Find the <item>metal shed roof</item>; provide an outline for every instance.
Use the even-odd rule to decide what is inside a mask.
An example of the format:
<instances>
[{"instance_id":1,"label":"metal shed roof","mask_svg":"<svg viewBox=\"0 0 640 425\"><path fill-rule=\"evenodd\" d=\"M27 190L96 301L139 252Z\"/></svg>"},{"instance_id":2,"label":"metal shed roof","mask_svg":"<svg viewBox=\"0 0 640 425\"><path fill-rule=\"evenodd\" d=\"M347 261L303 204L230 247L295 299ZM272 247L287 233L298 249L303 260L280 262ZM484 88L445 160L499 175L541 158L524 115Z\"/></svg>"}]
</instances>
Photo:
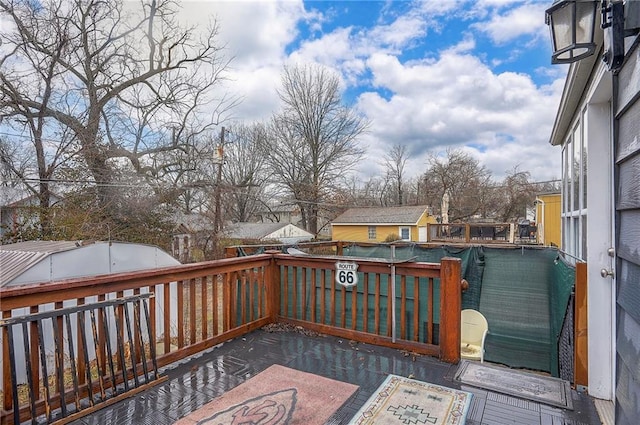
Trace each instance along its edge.
<instances>
[{"instance_id":1,"label":"metal shed roof","mask_svg":"<svg viewBox=\"0 0 640 425\"><path fill-rule=\"evenodd\" d=\"M45 258L54 253L74 249L82 245L82 241L29 241L0 246L0 286L10 281Z\"/></svg>"},{"instance_id":2,"label":"metal shed roof","mask_svg":"<svg viewBox=\"0 0 640 425\"><path fill-rule=\"evenodd\" d=\"M156 246L119 242L87 241L28 241L0 246L0 287L15 284L16 279L30 279L39 273L46 272L47 276L37 277L38 281L45 281L56 278L65 278L85 276L115 272L125 267L129 270L137 270L153 267L180 264L177 260ZM51 264L43 267L42 262L51 260ZM63 257L67 259L64 264L57 262ZM74 250L79 250L77 255L68 252ZM132 249L137 255L132 255Z\"/></svg>"}]
</instances>

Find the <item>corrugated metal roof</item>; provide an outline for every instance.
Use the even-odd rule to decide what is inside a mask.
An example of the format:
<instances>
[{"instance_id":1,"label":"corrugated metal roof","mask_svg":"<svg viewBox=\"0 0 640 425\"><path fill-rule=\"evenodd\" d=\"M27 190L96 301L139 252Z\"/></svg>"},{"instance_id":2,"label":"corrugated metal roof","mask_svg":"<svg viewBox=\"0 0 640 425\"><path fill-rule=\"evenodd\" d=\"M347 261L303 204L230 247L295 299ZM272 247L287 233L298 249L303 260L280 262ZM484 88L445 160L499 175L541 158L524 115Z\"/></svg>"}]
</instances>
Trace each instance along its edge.
<instances>
[{"instance_id":1,"label":"corrugated metal roof","mask_svg":"<svg viewBox=\"0 0 640 425\"><path fill-rule=\"evenodd\" d=\"M416 224L423 213L428 210L428 206L403 206L399 207L375 207L355 208L349 209L332 221L332 224Z\"/></svg>"},{"instance_id":2,"label":"corrugated metal roof","mask_svg":"<svg viewBox=\"0 0 640 425\"><path fill-rule=\"evenodd\" d=\"M54 253L78 248L87 244L80 241L28 241L0 246L0 287L7 283L27 270L31 267Z\"/></svg>"}]
</instances>

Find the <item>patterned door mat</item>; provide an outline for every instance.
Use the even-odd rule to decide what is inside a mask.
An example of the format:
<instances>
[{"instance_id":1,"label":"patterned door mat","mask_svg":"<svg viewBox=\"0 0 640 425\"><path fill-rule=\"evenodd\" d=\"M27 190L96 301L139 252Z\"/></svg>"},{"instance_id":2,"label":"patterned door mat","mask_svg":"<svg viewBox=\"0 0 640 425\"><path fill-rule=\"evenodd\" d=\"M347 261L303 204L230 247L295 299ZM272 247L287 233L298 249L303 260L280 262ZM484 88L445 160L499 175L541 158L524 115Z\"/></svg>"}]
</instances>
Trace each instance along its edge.
<instances>
[{"instance_id":1,"label":"patterned door mat","mask_svg":"<svg viewBox=\"0 0 640 425\"><path fill-rule=\"evenodd\" d=\"M537 402L567 409L573 410L570 383L562 379L538 375L528 372L512 370L505 367L494 366L463 360L458 368L455 379L463 383L477 387Z\"/></svg>"},{"instance_id":2,"label":"patterned door mat","mask_svg":"<svg viewBox=\"0 0 640 425\"><path fill-rule=\"evenodd\" d=\"M408 425L421 424L452 425L461 425L465 423L472 395L471 393L465 392L395 375L389 375L348 424L350 425L379 424L391 425L396 424Z\"/></svg>"},{"instance_id":3,"label":"patterned door mat","mask_svg":"<svg viewBox=\"0 0 640 425\"><path fill-rule=\"evenodd\" d=\"M323 425L334 412L357 390L357 386L278 365L274 365L217 398L191 414L177 421L174 425L262 424L276 425L280 424L295 425Z\"/></svg>"}]
</instances>

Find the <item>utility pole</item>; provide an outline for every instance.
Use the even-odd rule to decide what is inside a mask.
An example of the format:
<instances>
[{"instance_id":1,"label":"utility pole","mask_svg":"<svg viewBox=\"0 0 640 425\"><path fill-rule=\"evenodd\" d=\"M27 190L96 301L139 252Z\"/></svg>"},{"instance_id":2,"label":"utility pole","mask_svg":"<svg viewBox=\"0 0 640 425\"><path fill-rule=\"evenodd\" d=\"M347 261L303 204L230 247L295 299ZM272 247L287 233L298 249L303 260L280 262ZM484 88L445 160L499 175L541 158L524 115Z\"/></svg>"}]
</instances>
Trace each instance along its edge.
<instances>
[{"instance_id":1,"label":"utility pole","mask_svg":"<svg viewBox=\"0 0 640 425\"><path fill-rule=\"evenodd\" d=\"M220 143L217 148L218 166L215 193L215 217L214 230L217 235L222 228L221 199L222 168L224 163L224 147L225 127L221 127Z\"/></svg>"}]
</instances>

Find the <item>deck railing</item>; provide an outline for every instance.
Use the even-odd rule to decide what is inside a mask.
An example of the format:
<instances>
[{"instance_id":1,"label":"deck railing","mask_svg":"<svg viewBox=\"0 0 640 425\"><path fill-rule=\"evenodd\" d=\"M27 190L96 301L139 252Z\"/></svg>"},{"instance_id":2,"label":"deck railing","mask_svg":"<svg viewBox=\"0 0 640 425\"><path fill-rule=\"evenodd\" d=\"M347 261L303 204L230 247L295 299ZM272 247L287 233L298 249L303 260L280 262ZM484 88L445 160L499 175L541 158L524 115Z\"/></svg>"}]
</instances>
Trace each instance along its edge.
<instances>
[{"instance_id":1,"label":"deck railing","mask_svg":"<svg viewBox=\"0 0 640 425\"><path fill-rule=\"evenodd\" d=\"M443 360L456 363L459 359L461 283L460 259L445 259L439 264L415 263L394 263L383 260L361 259L357 260L360 283L351 287L340 286L335 279L336 259L271 253L145 271L0 289L3 391L0 424L33 419L34 414L41 415L48 409L59 409L60 400L69 400L68 390L84 396L91 390L85 378L87 370L97 374L108 370L109 356L105 350L107 334L97 339L95 351L80 354L67 340L57 352L38 339L37 319L42 311L53 318L59 310L60 321L66 308L148 294L149 318L147 352L154 348L159 368L271 323L282 321L300 324L308 328L354 340L437 356ZM121 346L127 358L116 362L116 367L127 371L121 375L129 378L137 370L142 372L140 350L131 349L139 342L124 333ZM12 361L10 345L24 342L10 328L17 316L27 316L26 323L19 326L30 337L29 361ZM59 363L76 365L63 371L64 376L42 376L43 365L53 353L62 359ZM15 388L37 395L34 404L28 398L18 400L20 415L14 416L14 398L25 392ZM67 316L69 327L79 334L87 331L76 316ZM48 400L44 395L44 379L51 380L57 385L49 385ZM107 386L111 381L108 376L100 381Z\"/></svg>"},{"instance_id":2,"label":"deck railing","mask_svg":"<svg viewBox=\"0 0 640 425\"><path fill-rule=\"evenodd\" d=\"M428 224L428 242L479 243L508 243L513 244L516 240L516 227L514 223L449 223L447 224L439 223L437 224Z\"/></svg>"}]
</instances>

